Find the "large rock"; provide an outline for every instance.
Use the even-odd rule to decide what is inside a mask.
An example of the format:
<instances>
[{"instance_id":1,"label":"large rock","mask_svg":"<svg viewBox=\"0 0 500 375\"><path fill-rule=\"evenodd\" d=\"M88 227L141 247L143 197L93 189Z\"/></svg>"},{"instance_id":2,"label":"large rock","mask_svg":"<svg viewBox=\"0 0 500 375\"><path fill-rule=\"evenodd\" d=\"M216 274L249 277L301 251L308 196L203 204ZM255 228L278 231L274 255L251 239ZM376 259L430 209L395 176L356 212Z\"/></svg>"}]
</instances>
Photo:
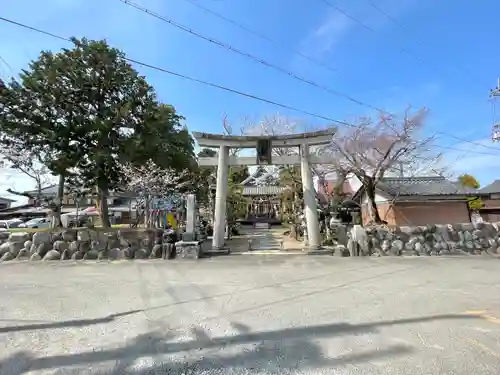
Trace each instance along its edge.
<instances>
[{"instance_id":1,"label":"large rock","mask_svg":"<svg viewBox=\"0 0 500 375\"><path fill-rule=\"evenodd\" d=\"M71 258L72 253L67 249L63 251L61 255L60 260L70 260Z\"/></svg>"},{"instance_id":2,"label":"large rock","mask_svg":"<svg viewBox=\"0 0 500 375\"><path fill-rule=\"evenodd\" d=\"M23 259L24 258L29 258L30 254L28 250L24 248L25 249L21 249L19 253L17 254L16 259L19 260Z\"/></svg>"},{"instance_id":3,"label":"large rock","mask_svg":"<svg viewBox=\"0 0 500 375\"><path fill-rule=\"evenodd\" d=\"M55 250L51 250L47 252L43 258L44 261L56 260L60 260L61 258L61 254L59 251Z\"/></svg>"},{"instance_id":4,"label":"large rock","mask_svg":"<svg viewBox=\"0 0 500 375\"><path fill-rule=\"evenodd\" d=\"M29 251L30 250L33 243L34 242L30 240L26 240L28 241L25 241L24 246L23 245L24 249L25 249Z\"/></svg>"},{"instance_id":5,"label":"large rock","mask_svg":"<svg viewBox=\"0 0 500 375\"><path fill-rule=\"evenodd\" d=\"M42 258L51 248L52 244L49 242L45 242L47 243L41 243L36 247L36 251L35 252L39 254Z\"/></svg>"},{"instance_id":6,"label":"large rock","mask_svg":"<svg viewBox=\"0 0 500 375\"><path fill-rule=\"evenodd\" d=\"M111 260L118 260L127 259L123 250L119 248L113 248L108 251L108 259Z\"/></svg>"},{"instance_id":7,"label":"large rock","mask_svg":"<svg viewBox=\"0 0 500 375\"><path fill-rule=\"evenodd\" d=\"M42 259L40 255L37 253L35 253L31 255L30 260L31 261L38 261Z\"/></svg>"},{"instance_id":8,"label":"large rock","mask_svg":"<svg viewBox=\"0 0 500 375\"><path fill-rule=\"evenodd\" d=\"M9 242L16 243L23 243L23 245L25 241L30 240L30 234L26 232L13 232L15 233L11 233L8 239Z\"/></svg>"},{"instance_id":9,"label":"large rock","mask_svg":"<svg viewBox=\"0 0 500 375\"><path fill-rule=\"evenodd\" d=\"M107 246L106 242L101 240L92 240L91 243L90 250L92 251L96 251L98 254L98 252L106 250Z\"/></svg>"},{"instance_id":10,"label":"large rock","mask_svg":"<svg viewBox=\"0 0 500 375\"><path fill-rule=\"evenodd\" d=\"M91 239L91 237L88 230L81 230L77 232L77 239L78 241L83 242L90 241Z\"/></svg>"},{"instance_id":11,"label":"large rock","mask_svg":"<svg viewBox=\"0 0 500 375\"><path fill-rule=\"evenodd\" d=\"M32 239L33 245L37 246L43 243L47 243L51 242L51 236L50 232L35 232Z\"/></svg>"},{"instance_id":12,"label":"large rock","mask_svg":"<svg viewBox=\"0 0 500 375\"><path fill-rule=\"evenodd\" d=\"M68 242L75 241L77 238L77 232L74 230L67 230L62 232L62 238L63 240Z\"/></svg>"},{"instance_id":13,"label":"large rock","mask_svg":"<svg viewBox=\"0 0 500 375\"><path fill-rule=\"evenodd\" d=\"M84 258L82 257L86 254L81 251L76 251L78 252L73 253L71 257L71 260L80 260Z\"/></svg>"},{"instance_id":14,"label":"large rock","mask_svg":"<svg viewBox=\"0 0 500 375\"><path fill-rule=\"evenodd\" d=\"M83 260L97 260L99 256L99 252L94 250L93 250L86 252L83 257Z\"/></svg>"},{"instance_id":15,"label":"large rock","mask_svg":"<svg viewBox=\"0 0 500 375\"><path fill-rule=\"evenodd\" d=\"M4 256L2 255L9 251L10 247L10 243L8 242L6 242L0 245L0 256Z\"/></svg>"},{"instance_id":16,"label":"large rock","mask_svg":"<svg viewBox=\"0 0 500 375\"><path fill-rule=\"evenodd\" d=\"M161 258L162 252L162 245L160 244L155 244L152 249L151 253L150 254L150 258Z\"/></svg>"},{"instance_id":17,"label":"large rock","mask_svg":"<svg viewBox=\"0 0 500 375\"><path fill-rule=\"evenodd\" d=\"M9 261L15 259L15 256L9 252L5 252L0 258L0 262L7 261Z\"/></svg>"},{"instance_id":18,"label":"large rock","mask_svg":"<svg viewBox=\"0 0 500 375\"><path fill-rule=\"evenodd\" d=\"M20 250L24 248L24 242L10 242L10 241L6 243L9 243L9 251L14 257L18 254Z\"/></svg>"},{"instance_id":19,"label":"large rock","mask_svg":"<svg viewBox=\"0 0 500 375\"><path fill-rule=\"evenodd\" d=\"M145 259L149 257L150 251L144 248L140 248L134 252L134 259Z\"/></svg>"},{"instance_id":20,"label":"large rock","mask_svg":"<svg viewBox=\"0 0 500 375\"><path fill-rule=\"evenodd\" d=\"M80 243L77 241L73 241L69 243L68 248L68 249L71 253L72 254L80 249L79 248Z\"/></svg>"},{"instance_id":21,"label":"large rock","mask_svg":"<svg viewBox=\"0 0 500 375\"><path fill-rule=\"evenodd\" d=\"M58 251L60 253L68 249L68 243L65 241L58 241L60 240L53 242L53 249Z\"/></svg>"}]
</instances>

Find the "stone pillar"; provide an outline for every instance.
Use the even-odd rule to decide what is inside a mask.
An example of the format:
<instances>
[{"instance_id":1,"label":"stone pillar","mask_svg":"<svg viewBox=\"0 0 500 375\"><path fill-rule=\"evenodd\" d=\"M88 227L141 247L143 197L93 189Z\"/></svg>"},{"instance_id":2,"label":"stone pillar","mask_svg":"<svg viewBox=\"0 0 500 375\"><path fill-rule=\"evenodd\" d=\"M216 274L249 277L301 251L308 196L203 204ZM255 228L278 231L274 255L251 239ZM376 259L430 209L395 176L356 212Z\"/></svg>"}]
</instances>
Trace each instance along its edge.
<instances>
[{"instance_id":1,"label":"stone pillar","mask_svg":"<svg viewBox=\"0 0 500 375\"><path fill-rule=\"evenodd\" d=\"M320 245L320 234L316 198L311 169L309 163L309 145L304 144L300 146L300 160L304 202L304 211L306 220L308 239L308 244L310 248L318 248Z\"/></svg>"},{"instance_id":2,"label":"stone pillar","mask_svg":"<svg viewBox=\"0 0 500 375\"><path fill-rule=\"evenodd\" d=\"M228 189L228 179L229 147L225 146L220 146L218 157L217 180L215 202L215 211L214 228L212 244L213 249L220 249L224 246L226 211L226 204Z\"/></svg>"},{"instance_id":3,"label":"stone pillar","mask_svg":"<svg viewBox=\"0 0 500 375\"><path fill-rule=\"evenodd\" d=\"M194 235L195 231L196 219L196 204L195 195L193 194L188 194L186 200L186 233L190 233L190 234ZM193 239L194 241L194 236Z\"/></svg>"}]
</instances>

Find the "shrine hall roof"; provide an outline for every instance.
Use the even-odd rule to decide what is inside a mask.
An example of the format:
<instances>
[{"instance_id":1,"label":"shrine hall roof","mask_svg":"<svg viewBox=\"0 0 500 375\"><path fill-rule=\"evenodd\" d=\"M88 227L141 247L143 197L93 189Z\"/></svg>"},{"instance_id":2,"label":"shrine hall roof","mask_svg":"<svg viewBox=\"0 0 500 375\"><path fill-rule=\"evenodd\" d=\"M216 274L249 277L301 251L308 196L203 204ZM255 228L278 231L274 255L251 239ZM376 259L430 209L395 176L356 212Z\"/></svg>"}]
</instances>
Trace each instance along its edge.
<instances>
[{"instance_id":1,"label":"shrine hall roof","mask_svg":"<svg viewBox=\"0 0 500 375\"><path fill-rule=\"evenodd\" d=\"M243 196L251 196L272 195L278 195L282 193L285 188L286 187L280 186L244 186L242 193Z\"/></svg>"}]
</instances>

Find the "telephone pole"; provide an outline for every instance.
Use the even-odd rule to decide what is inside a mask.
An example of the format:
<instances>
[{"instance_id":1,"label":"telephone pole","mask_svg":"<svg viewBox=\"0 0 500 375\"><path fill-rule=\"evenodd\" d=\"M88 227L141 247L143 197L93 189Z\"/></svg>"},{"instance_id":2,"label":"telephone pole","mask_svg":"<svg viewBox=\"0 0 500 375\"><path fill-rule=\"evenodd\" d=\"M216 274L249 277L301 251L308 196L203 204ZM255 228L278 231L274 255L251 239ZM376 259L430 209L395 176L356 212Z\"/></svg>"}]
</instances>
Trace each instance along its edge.
<instances>
[{"instance_id":1,"label":"telephone pole","mask_svg":"<svg viewBox=\"0 0 500 375\"><path fill-rule=\"evenodd\" d=\"M495 89L490 90L490 96L492 103L493 122L492 131L492 142L496 142L500 141L500 112L498 107L497 109L497 103L499 102L500 94L500 77L497 81L497 85Z\"/></svg>"}]
</instances>

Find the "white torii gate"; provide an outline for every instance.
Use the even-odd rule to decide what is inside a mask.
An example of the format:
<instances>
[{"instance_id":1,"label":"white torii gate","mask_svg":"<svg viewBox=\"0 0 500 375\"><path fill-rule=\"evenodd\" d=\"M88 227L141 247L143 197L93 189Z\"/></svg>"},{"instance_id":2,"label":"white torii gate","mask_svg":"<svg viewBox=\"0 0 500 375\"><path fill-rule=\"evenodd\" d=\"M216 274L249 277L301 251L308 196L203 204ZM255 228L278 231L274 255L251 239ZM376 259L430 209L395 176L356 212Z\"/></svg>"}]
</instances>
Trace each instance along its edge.
<instances>
[{"instance_id":1,"label":"white torii gate","mask_svg":"<svg viewBox=\"0 0 500 375\"><path fill-rule=\"evenodd\" d=\"M327 164L332 161L327 158L309 154L309 146L324 145L330 143L333 136L336 132L336 128L331 128L326 130L288 135L268 136L231 136L196 132L192 133L200 147L219 148L218 157L200 157L198 161L200 166L217 166L214 231L212 245L214 250L222 249L224 245L226 205L228 190L228 170L230 165L300 165L302 181L306 221L310 248L314 249L320 247L320 236L318 216L312 173L310 164ZM229 156L229 148L257 148L257 157L243 157ZM291 148L299 147L299 155L276 156L271 154L272 148Z\"/></svg>"}]
</instances>

